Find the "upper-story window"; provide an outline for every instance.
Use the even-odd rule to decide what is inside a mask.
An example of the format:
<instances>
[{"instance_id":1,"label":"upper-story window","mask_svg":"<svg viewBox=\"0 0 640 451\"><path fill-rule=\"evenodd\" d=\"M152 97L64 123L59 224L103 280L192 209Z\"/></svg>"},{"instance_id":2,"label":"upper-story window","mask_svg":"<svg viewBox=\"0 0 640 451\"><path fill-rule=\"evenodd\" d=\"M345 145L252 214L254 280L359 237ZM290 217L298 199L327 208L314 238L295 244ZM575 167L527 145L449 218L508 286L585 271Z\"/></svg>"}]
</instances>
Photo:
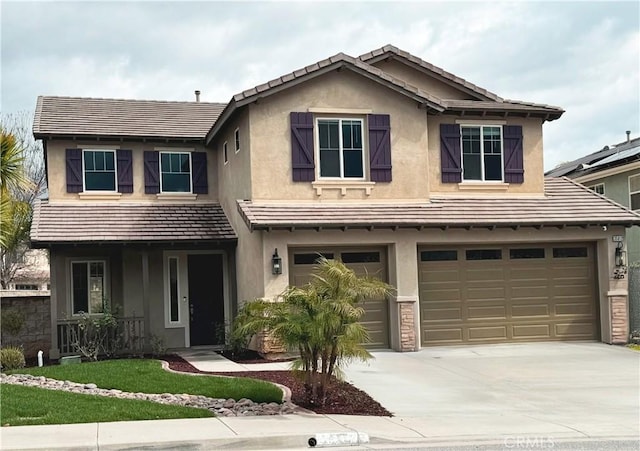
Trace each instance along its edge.
<instances>
[{"instance_id":1,"label":"upper-story window","mask_svg":"<svg viewBox=\"0 0 640 451\"><path fill-rule=\"evenodd\" d=\"M165 148L155 151L143 151L144 177L145 194L175 193L208 194L208 175L207 156L206 152L188 151L184 149L176 149Z\"/></svg>"},{"instance_id":2,"label":"upper-story window","mask_svg":"<svg viewBox=\"0 0 640 451\"><path fill-rule=\"evenodd\" d=\"M601 195L605 195L605 188L604 183L600 183L592 186L587 187L591 190Z\"/></svg>"},{"instance_id":3,"label":"upper-story window","mask_svg":"<svg viewBox=\"0 0 640 451\"><path fill-rule=\"evenodd\" d=\"M120 149L102 149L89 147L84 149L80 148L66 149L65 158L66 180L67 193L89 193L93 192L97 194L109 192L128 193L133 193L133 167L132 150Z\"/></svg>"},{"instance_id":4,"label":"upper-story window","mask_svg":"<svg viewBox=\"0 0 640 451\"><path fill-rule=\"evenodd\" d=\"M319 149L320 173L320 178L339 178L364 179L363 121L359 119L317 119Z\"/></svg>"},{"instance_id":5,"label":"upper-story window","mask_svg":"<svg viewBox=\"0 0 640 451\"><path fill-rule=\"evenodd\" d=\"M500 126L461 126L463 180L484 181L503 181L502 162L502 130Z\"/></svg>"},{"instance_id":6,"label":"upper-story window","mask_svg":"<svg viewBox=\"0 0 640 451\"><path fill-rule=\"evenodd\" d=\"M629 189L630 207L631 210L640 210L640 174L634 175L628 178Z\"/></svg>"},{"instance_id":7,"label":"upper-story window","mask_svg":"<svg viewBox=\"0 0 640 451\"><path fill-rule=\"evenodd\" d=\"M459 183L464 181L491 182L502 182L510 184L524 184L524 147L523 130L521 125L506 125L448 124L442 123L440 127L440 145L441 179L442 183Z\"/></svg>"},{"instance_id":8,"label":"upper-story window","mask_svg":"<svg viewBox=\"0 0 640 451\"><path fill-rule=\"evenodd\" d=\"M365 182L392 182L392 161L390 115L386 114L367 114L366 117L338 118L314 117L313 112L292 112L290 116L291 138L291 160L292 178L294 182L311 182L320 180L345 180L357 184Z\"/></svg>"},{"instance_id":9,"label":"upper-story window","mask_svg":"<svg viewBox=\"0 0 640 451\"><path fill-rule=\"evenodd\" d=\"M229 160L228 159L228 144L226 140L223 144L223 158L224 164L227 164Z\"/></svg>"},{"instance_id":10,"label":"upper-story window","mask_svg":"<svg viewBox=\"0 0 640 451\"><path fill-rule=\"evenodd\" d=\"M191 154L187 152L160 152L161 192L191 192Z\"/></svg>"},{"instance_id":11,"label":"upper-story window","mask_svg":"<svg viewBox=\"0 0 640 451\"><path fill-rule=\"evenodd\" d=\"M234 133L235 149L235 153L238 153L240 150L240 134L239 129L236 129Z\"/></svg>"},{"instance_id":12,"label":"upper-story window","mask_svg":"<svg viewBox=\"0 0 640 451\"><path fill-rule=\"evenodd\" d=\"M114 150L90 150L86 149L83 151L84 177L84 191L116 191L117 182L116 171L116 159Z\"/></svg>"}]
</instances>

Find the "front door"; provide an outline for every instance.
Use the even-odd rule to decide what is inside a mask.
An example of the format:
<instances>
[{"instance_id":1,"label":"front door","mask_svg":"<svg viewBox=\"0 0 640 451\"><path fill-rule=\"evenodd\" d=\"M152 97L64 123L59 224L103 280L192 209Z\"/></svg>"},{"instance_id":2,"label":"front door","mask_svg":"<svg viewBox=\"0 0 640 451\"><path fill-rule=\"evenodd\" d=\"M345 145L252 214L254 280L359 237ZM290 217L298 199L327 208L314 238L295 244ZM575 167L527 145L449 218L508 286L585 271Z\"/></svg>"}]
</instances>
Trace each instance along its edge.
<instances>
[{"instance_id":1,"label":"front door","mask_svg":"<svg viewBox=\"0 0 640 451\"><path fill-rule=\"evenodd\" d=\"M190 322L190 346L224 344L224 319L223 255L219 254L189 254L188 259L188 278Z\"/></svg>"}]
</instances>

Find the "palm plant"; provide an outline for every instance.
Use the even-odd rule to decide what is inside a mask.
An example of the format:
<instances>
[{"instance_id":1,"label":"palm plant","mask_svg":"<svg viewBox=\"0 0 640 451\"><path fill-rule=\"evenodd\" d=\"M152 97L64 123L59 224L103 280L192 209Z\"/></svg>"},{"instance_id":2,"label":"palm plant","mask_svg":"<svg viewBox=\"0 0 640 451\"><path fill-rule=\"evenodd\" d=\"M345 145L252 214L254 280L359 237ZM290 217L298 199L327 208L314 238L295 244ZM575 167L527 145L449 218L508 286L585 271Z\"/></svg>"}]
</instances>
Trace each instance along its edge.
<instances>
[{"instance_id":1,"label":"palm plant","mask_svg":"<svg viewBox=\"0 0 640 451\"><path fill-rule=\"evenodd\" d=\"M235 333L242 335L254 334L263 331L270 334L290 350L296 350L300 357L293 363L293 368L299 370L303 378L309 404L324 405L332 376L341 377L340 367L354 359L366 360L373 356L362 346L369 340L367 330L359 321L365 313L360 303L368 298L388 296L393 288L377 279L369 276L359 277L341 262L320 257L309 284L302 287L289 287L279 297L278 302L258 300L245 304L236 319L234 327Z\"/></svg>"}]
</instances>

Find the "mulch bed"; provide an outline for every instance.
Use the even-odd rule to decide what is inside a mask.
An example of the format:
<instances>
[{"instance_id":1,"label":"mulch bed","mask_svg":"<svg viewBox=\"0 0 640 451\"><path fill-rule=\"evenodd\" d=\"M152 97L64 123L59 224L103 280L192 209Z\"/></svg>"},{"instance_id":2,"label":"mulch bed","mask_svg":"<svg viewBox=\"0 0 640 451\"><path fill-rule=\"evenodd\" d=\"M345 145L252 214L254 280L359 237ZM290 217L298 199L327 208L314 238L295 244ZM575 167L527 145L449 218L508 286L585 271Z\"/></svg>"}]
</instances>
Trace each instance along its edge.
<instances>
[{"instance_id":1,"label":"mulch bed","mask_svg":"<svg viewBox=\"0 0 640 451\"><path fill-rule=\"evenodd\" d=\"M304 405L304 386L300 379L296 377L292 371L261 371L239 372L204 372L197 369L177 355L168 355L161 358L169 363L169 367L176 371L238 377L246 377L268 381L287 386L292 391L292 402L302 407L320 414L338 414L380 416L393 416L390 412L373 399L369 395L350 384L336 379L332 380L325 406L320 407L316 406ZM265 363L264 359L258 360Z\"/></svg>"}]
</instances>

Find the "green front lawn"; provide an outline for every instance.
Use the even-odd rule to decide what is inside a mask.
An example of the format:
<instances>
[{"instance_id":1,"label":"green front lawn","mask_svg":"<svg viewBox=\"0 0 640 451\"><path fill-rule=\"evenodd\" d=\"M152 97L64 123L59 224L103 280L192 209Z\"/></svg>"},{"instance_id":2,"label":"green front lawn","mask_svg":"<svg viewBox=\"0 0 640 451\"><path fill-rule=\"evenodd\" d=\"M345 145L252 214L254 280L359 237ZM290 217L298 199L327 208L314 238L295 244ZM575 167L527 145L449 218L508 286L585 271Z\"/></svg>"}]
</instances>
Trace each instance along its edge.
<instances>
[{"instance_id":1,"label":"green front lawn","mask_svg":"<svg viewBox=\"0 0 640 451\"><path fill-rule=\"evenodd\" d=\"M195 376L172 373L162 369L160 361L143 359L120 359L85 363L70 365L61 365L38 368L26 368L13 371L13 373L29 374L61 380L67 380L80 383L95 383L99 388L120 390L130 392L154 393L159 394L164 393L201 395L213 398L231 398L237 400L244 398L250 399L256 402L282 402L282 391L276 386L268 382L246 378L235 378L211 376Z\"/></svg>"},{"instance_id":2,"label":"green front lawn","mask_svg":"<svg viewBox=\"0 0 640 451\"><path fill-rule=\"evenodd\" d=\"M15 385L4 384L0 385L0 396L2 400L2 407L0 411L0 424L4 426L83 423L159 419L190 418L213 417L213 413L205 409L160 404L148 401L112 398L80 394Z\"/></svg>"},{"instance_id":3,"label":"green front lawn","mask_svg":"<svg viewBox=\"0 0 640 451\"><path fill-rule=\"evenodd\" d=\"M638 351L640 351L640 344L629 344L628 347L633 350Z\"/></svg>"}]
</instances>

